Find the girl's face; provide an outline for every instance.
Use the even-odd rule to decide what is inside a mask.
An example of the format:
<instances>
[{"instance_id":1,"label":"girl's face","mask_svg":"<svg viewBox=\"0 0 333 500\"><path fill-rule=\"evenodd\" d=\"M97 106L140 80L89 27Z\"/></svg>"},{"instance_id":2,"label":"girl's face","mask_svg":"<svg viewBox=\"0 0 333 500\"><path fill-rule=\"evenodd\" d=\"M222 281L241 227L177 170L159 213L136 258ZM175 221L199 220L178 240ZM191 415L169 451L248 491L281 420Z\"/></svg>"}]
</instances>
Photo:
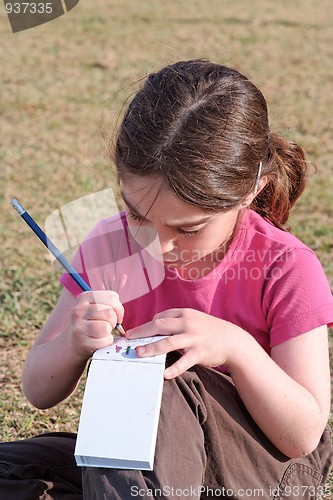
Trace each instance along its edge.
<instances>
[{"instance_id":1,"label":"girl's face","mask_svg":"<svg viewBox=\"0 0 333 500\"><path fill-rule=\"evenodd\" d=\"M232 237L241 207L221 213L210 214L193 205L187 203L182 200L157 177L147 177L133 176L121 182L121 190L123 199L126 205L126 214L132 233L140 242L140 231L145 232L147 228L158 234L160 248L165 266L170 267L176 267L184 278L188 278L190 270L202 270L205 275L223 258L228 243Z\"/></svg>"}]
</instances>

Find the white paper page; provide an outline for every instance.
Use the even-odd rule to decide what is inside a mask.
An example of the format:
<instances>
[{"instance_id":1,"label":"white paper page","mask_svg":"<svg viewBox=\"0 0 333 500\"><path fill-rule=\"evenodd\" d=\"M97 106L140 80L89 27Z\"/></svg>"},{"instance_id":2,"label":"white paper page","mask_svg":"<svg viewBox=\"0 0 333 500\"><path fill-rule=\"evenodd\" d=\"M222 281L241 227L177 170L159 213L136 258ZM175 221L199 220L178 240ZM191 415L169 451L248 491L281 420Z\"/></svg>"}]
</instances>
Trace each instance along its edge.
<instances>
[{"instance_id":1,"label":"white paper page","mask_svg":"<svg viewBox=\"0 0 333 500\"><path fill-rule=\"evenodd\" d=\"M112 361L105 361L93 359L91 365L88 376L82 408L75 454L79 465L85 465L135 469L152 469L163 384L164 363L120 363Z\"/></svg>"}]
</instances>

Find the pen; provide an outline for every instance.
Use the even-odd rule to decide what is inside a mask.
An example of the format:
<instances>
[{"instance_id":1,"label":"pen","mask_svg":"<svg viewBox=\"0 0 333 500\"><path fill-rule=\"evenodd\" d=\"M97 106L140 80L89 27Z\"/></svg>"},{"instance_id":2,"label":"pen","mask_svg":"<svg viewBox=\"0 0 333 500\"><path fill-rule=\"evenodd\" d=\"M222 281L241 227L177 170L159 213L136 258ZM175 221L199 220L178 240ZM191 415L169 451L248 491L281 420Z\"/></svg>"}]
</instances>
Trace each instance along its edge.
<instances>
[{"instance_id":1,"label":"pen","mask_svg":"<svg viewBox=\"0 0 333 500\"><path fill-rule=\"evenodd\" d=\"M92 291L91 287L85 281L74 268L61 253L29 214L15 198L11 200L11 205L15 208L22 218L28 225L45 246L47 247L57 260L80 287L82 291ZM125 331L121 324L117 323L115 327L123 336Z\"/></svg>"}]
</instances>

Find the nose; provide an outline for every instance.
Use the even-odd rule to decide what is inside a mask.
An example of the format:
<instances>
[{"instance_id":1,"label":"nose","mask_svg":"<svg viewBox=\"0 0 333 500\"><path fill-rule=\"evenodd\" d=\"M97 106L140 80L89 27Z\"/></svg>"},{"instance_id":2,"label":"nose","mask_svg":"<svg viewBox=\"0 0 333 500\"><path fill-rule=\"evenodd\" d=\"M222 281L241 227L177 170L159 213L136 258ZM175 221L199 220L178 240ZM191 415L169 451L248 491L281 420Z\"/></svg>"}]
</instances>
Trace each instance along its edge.
<instances>
[{"instance_id":1,"label":"nose","mask_svg":"<svg viewBox=\"0 0 333 500\"><path fill-rule=\"evenodd\" d=\"M175 239L174 235L171 235L169 231L160 229L157 232L160 244L161 252L163 255L169 253L173 252L172 251L175 247Z\"/></svg>"}]
</instances>

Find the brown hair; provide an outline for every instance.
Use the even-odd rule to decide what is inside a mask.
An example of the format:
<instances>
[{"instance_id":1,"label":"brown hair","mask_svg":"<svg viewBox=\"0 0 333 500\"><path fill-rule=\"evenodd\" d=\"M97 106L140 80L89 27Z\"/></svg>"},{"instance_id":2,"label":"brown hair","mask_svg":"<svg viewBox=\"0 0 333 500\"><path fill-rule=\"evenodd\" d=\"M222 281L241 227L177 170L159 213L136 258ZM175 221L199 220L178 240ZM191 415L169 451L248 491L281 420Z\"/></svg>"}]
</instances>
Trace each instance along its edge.
<instances>
[{"instance_id":1,"label":"brown hair","mask_svg":"<svg viewBox=\"0 0 333 500\"><path fill-rule=\"evenodd\" d=\"M280 228L286 223L291 208L304 189L307 165L303 151L299 146L270 132L265 98L255 85L236 70L203 59L177 62L149 76L128 107L118 132L112 154L120 180L128 175L150 176L155 175L162 176L175 193L185 202L195 205L208 212L223 211L236 207L253 190L260 162L262 162L262 176L267 176L268 183L252 202L251 208Z\"/></svg>"}]
</instances>

